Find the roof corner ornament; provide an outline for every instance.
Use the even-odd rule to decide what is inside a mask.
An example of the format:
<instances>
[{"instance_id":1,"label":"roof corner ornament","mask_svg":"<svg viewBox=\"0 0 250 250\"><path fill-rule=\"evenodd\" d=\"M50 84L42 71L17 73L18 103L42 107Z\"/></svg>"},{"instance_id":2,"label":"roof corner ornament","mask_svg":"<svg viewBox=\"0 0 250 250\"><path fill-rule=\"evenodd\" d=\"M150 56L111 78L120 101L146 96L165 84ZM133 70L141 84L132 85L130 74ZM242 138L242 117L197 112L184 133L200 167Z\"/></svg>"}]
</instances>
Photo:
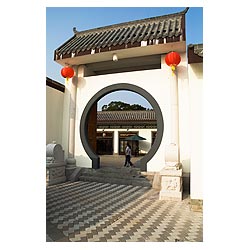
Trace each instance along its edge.
<instances>
[{"instance_id":1,"label":"roof corner ornament","mask_svg":"<svg viewBox=\"0 0 250 250\"><path fill-rule=\"evenodd\" d=\"M186 14L188 12L189 8L190 7L186 7L183 11L183 14Z\"/></svg>"},{"instance_id":2,"label":"roof corner ornament","mask_svg":"<svg viewBox=\"0 0 250 250\"><path fill-rule=\"evenodd\" d=\"M73 30L74 34L78 33L77 29L75 28L77 27L73 27Z\"/></svg>"}]
</instances>

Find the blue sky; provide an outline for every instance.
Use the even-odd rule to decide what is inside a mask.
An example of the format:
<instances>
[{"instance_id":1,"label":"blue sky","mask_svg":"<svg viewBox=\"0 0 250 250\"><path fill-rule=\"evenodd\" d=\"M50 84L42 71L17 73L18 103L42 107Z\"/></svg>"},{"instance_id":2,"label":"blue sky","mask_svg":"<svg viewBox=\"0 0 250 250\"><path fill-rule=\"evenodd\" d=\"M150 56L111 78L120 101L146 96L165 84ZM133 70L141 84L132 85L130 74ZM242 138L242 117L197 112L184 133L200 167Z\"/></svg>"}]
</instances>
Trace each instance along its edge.
<instances>
[{"instance_id":1,"label":"blue sky","mask_svg":"<svg viewBox=\"0 0 250 250\"><path fill-rule=\"evenodd\" d=\"M64 83L64 78L60 75L61 65L53 61L54 50L67 40L73 36L73 27L76 27L78 31L124 22L173 13L181 11L185 9L185 7L126 7L47 7L46 10L46 76L61 83ZM186 40L187 44L203 43L203 7L191 7L186 14ZM142 98L136 97L137 95L130 94L125 96L130 96L131 100L123 100L121 101L132 103L136 98L136 102L146 107L150 107L147 101ZM100 101L98 110L104 104L108 104L109 101L114 100L114 93L107 96ZM119 101L124 95L115 94L116 98Z\"/></svg>"}]
</instances>

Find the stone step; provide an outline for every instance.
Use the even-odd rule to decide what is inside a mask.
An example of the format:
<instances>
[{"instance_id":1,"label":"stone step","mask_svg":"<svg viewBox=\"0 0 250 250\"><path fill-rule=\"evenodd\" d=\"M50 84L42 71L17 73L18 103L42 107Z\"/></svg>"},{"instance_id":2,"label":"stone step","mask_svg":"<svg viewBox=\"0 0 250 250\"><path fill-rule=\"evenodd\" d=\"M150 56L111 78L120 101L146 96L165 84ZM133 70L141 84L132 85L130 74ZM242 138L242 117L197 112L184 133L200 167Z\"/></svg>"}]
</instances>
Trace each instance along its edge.
<instances>
[{"instance_id":1,"label":"stone step","mask_svg":"<svg viewBox=\"0 0 250 250\"><path fill-rule=\"evenodd\" d=\"M106 173L110 172L115 173L119 173L131 175L137 175L141 173L140 168L130 167L119 167L121 168L115 167L104 167L97 170L97 171L102 173Z\"/></svg>"},{"instance_id":2,"label":"stone step","mask_svg":"<svg viewBox=\"0 0 250 250\"><path fill-rule=\"evenodd\" d=\"M140 171L139 169L123 168L118 168L120 169L114 168L103 168L99 169L82 169L81 174L81 175L90 176L106 177L115 178L124 178L139 177L141 176Z\"/></svg>"},{"instance_id":3,"label":"stone step","mask_svg":"<svg viewBox=\"0 0 250 250\"><path fill-rule=\"evenodd\" d=\"M139 168L135 168L127 167L120 168L104 167L106 168L94 169L82 168L81 174L79 178L80 181L90 181L106 183L118 184L125 185L142 186L151 187L153 183L149 181L145 176L141 175L140 169Z\"/></svg>"},{"instance_id":4,"label":"stone step","mask_svg":"<svg viewBox=\"0 0 250 250\"><path fill-rule=\"evenodd\" d=\"M139 186L148 187L152 187L152 185L147 179L142 177L130 178L116 178L112 177L100 176L83 175L79 177L79 181L94 182L108 183L115 184L126 185Z\"/></svg>"}]
</instances>

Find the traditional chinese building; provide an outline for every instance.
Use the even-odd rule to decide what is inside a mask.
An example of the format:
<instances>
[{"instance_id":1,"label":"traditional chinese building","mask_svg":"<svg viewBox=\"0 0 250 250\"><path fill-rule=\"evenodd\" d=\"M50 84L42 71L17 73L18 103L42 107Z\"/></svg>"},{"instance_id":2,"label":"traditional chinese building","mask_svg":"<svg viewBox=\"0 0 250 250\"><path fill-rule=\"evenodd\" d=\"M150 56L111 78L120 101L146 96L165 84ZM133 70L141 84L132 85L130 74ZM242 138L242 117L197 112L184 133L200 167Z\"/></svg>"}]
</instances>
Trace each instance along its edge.
<instances>
[{"instance_id":1,"label":"traditional chinese building","mask_svg":"<svg viewBox=\"0 0 250 250\"><path fill-rule=\"evenodd\" d=\"M129 135L133 131L138 134L140 128L135 126L151 126L151 146L149 150L136 166L147 172L159 172L170 163L180 163L184 174L190 176L190 193L192 199L202 199L202 92L203 70L203 44L187 46L186 41L185 15L189 8L182 12L134 21L82 31L78 31L74 28L72 37L55 50L54 60L63 66L71 66L74 70L74 76L66 81L63 100L61 129L62 133L60 139L67 158L75 158L77 166L89 168L99 168L99 157L97 153L100 149L99 144L104 139L113 138L113 144L110 148L110 153L122 153L122 146L114 145L121 143L121 137ZM105 123L110 113L103 114L97 113L97 103L103 96L118 90L127 90L132 91L146 98L153 108L154 112L154 122L148 120L137 122L137 117L131 119L130 129L125 128L122 119L115 124L115 128L110 124ZM180 55L181 60L174 72L165 62L166 54L173 51ZM118 119L119 113L113 113L113 119Z\"/></svg>"},{"instance_id":2,"label":"traditional chinese building","mask_svg":"<svg viewBox=\"0 0 250 250\"><path fill-rule=\"evenodd\" d=\"M143 111L101 111L97 112L97 154L120 154L118 155L124 154L125 149L127 141L126 138L134 135L138 135L144 139L142 140L134 140L130 141L132 149L132 155L144 155L148 153L155 140L157 132L157 125L155 116L155 112L152 110L147 110Z\"/></svg>"}]
</instances>

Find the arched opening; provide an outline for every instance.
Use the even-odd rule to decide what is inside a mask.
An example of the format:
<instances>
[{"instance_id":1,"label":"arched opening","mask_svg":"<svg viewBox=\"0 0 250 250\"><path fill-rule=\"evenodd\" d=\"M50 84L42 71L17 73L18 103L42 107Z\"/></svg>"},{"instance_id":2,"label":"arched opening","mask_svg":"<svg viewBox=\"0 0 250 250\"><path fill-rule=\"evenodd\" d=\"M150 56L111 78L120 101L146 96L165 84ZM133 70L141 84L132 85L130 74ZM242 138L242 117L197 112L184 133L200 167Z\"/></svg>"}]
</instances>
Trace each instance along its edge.
<instances>
[{"instance_id":1,"label":"arched opening","mask_svg":"<svg viewBox=\"0 0 250 250\"><path fill-rule=\"evenodd\" d=\"M157 130L157 125L153 108L145 98L138 94L130 90L118 90L110 93L101 98L97 103L97 123L96 147L94 151L100 158L100 167L113 167L117 168L125 166L125 151L127 143L131 146L132 164L136 167L138 161L148 153L154 141Z\"/></svg>"},{"instance_id":2,"label":"arched opening","mask_svg":"<svg viewBox=\"0 0 250 250\"><path fill-rule=\"evenodd\" d=\"M109 93L119 90L126 90L135 92L143 97L149 102L156 114L157 129L157 133L154 139L154 142L148 153L137 162L136 166L140 168L143 171L147 171L147 163L154 155L158 149L160 145L162 139L163 131L164 127L162 114L159 106L153 96L143 89L135 85L130 84L126 83L118 83L120 84L115 84L102 89L93 96L86 106L83 112L80 123L80 135L82 144L85 150L92 161L92 168L96 169L100 167L100 157L96 154L96 150L93 150L93 146L91 144L91 138L89 137L91 125L88 122L91 115L93 115L92 109L97 103L100 99Z\"/></svg>"}]
</instances>

